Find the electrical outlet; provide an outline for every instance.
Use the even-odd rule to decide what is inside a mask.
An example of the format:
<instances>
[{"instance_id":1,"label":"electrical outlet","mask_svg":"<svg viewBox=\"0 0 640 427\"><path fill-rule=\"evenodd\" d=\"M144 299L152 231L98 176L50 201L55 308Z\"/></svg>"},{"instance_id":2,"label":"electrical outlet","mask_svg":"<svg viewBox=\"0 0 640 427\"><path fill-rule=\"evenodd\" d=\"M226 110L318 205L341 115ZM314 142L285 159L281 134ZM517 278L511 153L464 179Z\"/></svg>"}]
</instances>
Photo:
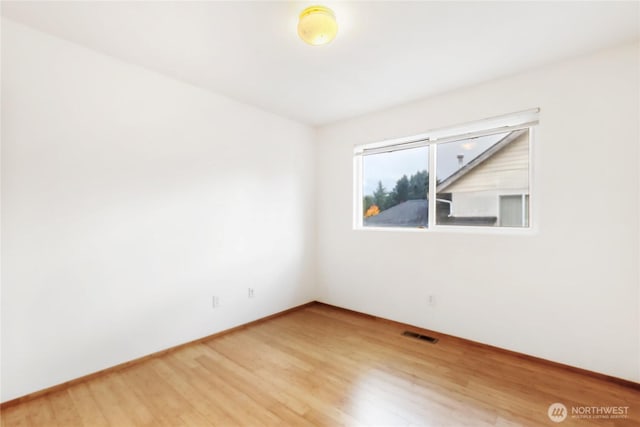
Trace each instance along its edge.
<instances>
[{"instance_id":1,"label":"electrical outlet","mask_svg":"<svg viewBox=\"0 0 640 427\"><path fill-rule=\"evenodd\" d=\"M212 308L218 308L220 304L219 297L217 296L213 296L212 299Z\"/></svg>"},{"instance_id":2,"label":"electrical outlet","mask_svg":"<svg viewBox=\"0 0 640 427\"><path fill-rule=\"evenodd\" d=\"M253 288L249 288L248 291L248 296L249 298L253 298L254 296L254 290Z\"/></svg>"}]
</instances>

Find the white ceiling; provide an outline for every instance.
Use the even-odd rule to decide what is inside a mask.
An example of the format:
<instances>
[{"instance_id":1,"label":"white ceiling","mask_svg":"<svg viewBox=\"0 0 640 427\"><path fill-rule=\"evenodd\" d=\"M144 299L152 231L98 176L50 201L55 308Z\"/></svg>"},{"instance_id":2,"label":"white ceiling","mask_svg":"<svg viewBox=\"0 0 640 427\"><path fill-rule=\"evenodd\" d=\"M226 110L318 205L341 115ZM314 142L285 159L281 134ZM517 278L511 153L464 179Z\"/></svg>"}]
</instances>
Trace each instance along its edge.
<instances>
[{"instance_id":1,"label":"white ceiling","mask_svg":"<svg viewBox=\"0 0 640 427\"><path fill-rule=\"evenodd\" d=\"M14 2L2 1L2 14L11 19L96 50L307 124L320 125L514 73L550 62L638 39L640 23L638 2L346 2L322 2L335 10L340 27L337 39L327 46L313 47L304 44L296 35L297 15L309 2L172 2L158 1L100 2L88 1L66 2Z\"/></svg>"}]
</instances>

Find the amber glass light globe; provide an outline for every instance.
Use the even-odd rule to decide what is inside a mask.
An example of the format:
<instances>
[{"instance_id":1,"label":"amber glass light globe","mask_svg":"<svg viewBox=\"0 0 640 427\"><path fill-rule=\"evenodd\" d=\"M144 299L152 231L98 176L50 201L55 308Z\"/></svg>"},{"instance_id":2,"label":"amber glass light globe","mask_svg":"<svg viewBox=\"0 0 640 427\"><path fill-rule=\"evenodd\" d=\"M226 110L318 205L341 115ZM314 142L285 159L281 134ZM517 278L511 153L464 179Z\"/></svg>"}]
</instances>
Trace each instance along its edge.
<instances>
[{"instance_id":1,"label":"amber glass light globe","mask_svg":"<svg viewBox=\"0 0 640 427\"><path fill-rule=\"evenodd\" d=\"M302 11L299 18L298 29L298 35L302 40L311 45L322 45L331 42L336 36L338 28L334 12L330 9L323 6L311 6Z\"/></svg>"}]
</instances>

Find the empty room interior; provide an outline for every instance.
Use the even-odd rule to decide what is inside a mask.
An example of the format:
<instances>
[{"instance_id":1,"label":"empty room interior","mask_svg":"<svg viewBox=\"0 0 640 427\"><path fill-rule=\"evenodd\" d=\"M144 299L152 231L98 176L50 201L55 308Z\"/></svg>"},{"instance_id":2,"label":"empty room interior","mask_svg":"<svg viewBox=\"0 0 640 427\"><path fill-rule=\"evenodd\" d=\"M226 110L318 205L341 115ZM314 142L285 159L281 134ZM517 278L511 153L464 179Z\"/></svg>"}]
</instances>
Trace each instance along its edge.
<instances>
[{"instance_id":1,"label":"empty room interior","mask_svg":"<svg viewBox=\"0 0 640 427\"><path fill-rule=\"evenodd\" d=\"M480 2L476 1L1 1L1 285L0 418L2 427L19 426L640 426L640 1Z\"/></svg>"}]
</instances>

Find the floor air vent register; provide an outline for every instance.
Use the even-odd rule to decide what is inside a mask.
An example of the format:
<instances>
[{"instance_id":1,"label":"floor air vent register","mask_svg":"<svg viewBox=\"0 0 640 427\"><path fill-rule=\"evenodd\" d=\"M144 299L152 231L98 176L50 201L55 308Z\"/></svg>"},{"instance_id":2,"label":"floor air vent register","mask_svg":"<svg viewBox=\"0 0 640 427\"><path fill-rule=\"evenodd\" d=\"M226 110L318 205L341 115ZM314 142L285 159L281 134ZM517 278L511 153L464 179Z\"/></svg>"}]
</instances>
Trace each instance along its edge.
<instances>
[{"instance_id":1,"label":"floor air vent register","mask_svg":"<svg viewBox=\"0 0 640 427\"><path fill-rule=\"evenodd\" d=\"M413 338L425 341L434 344L438 342L438 339L430 336L424 335L409 331L403 331L402 335Z\"/></svg>"}]
</instances>

